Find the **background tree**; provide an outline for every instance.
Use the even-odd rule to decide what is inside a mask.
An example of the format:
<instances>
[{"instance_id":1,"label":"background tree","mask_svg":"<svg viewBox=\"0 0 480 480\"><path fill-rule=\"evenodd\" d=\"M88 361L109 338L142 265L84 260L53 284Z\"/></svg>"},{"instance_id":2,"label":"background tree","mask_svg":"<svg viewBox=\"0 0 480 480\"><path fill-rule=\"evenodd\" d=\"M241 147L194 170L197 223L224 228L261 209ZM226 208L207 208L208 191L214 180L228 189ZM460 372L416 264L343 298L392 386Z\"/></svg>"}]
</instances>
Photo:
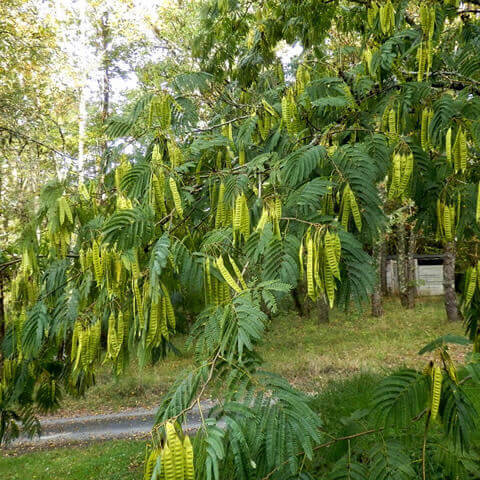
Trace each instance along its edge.
<instances>
[{"instance_id":1,"label":"background tree","mask_svg":"<svg viewBox=\"0 0 480 480\"><path fill-rule=\"evenodd\" d=\"M2 3L1 12L0 46L2 75L2 84L0 88L0 121L1 151L0 192L1 203L0 248L4 249L7 242L15 239L19 228L28 218L39 189L40 172L60 175L64 165L69 159L70 137L69 92L53 84L53 77L60 72L53 67L60 58L55 35L55 26L49 17L41 14L32 2L8 0Z\"/></svg>"}]
</instances>

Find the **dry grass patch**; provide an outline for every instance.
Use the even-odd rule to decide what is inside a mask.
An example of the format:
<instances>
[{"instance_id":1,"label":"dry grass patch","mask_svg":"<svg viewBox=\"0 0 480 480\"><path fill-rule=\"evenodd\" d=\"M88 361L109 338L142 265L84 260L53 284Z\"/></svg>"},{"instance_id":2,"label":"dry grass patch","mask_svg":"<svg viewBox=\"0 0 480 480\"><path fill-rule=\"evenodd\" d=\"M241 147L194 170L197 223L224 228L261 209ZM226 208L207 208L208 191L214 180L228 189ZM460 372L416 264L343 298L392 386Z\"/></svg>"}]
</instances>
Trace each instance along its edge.
<instances>
[{"instance_id":1,"label":"dry grass patch","mask_svg":"<svg viewBox=\"0 0 480 480\"><path fill-rule=\"evenodd\" d=\"M331 380L346 379L356 374L366 372L379 373L402 365L411 366L423 365L427 359L417 354L418 350L431 340L448 333L463 334L462 324L450 324L446 321L442 298L425 298L418 300L415 310L404 310L397 299L388 299L385 303L385 315L381 318L371 318L369 309L346 312L336 310L332 312L330 324L319 324L314 316L303 318L292 312L279 315L271 321L260 352L267 363L266 368L284 375L296 386L309 392L318 392ZM149 366L142 369L133 364L124 375L118 378L113 377L107 365L99 368L96 385L88 391L84 398L66 398L61 411L57 415L112 412L137 407L153 407L158 405L161 397L179 374L192 363L191 353L183 351L184 337L176 337L175 344L182 352L180 357L169 354L166 360L154 366ZM465 349L454 348L454 358L460 359Z\"/></svg>"}]
</instances>

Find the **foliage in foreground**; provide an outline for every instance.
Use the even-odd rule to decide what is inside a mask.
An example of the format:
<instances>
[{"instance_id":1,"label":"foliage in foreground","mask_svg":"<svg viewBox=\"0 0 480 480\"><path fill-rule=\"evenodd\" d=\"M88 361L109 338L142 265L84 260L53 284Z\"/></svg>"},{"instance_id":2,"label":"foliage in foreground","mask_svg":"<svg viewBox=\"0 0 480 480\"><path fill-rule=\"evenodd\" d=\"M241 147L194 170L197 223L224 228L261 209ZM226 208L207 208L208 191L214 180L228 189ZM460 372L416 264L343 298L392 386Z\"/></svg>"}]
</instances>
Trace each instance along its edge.
<instances>
[{"instance_id":1,"label":"foliage in foreground","mask_svg":"<svg viewBox=\"0 0 480 480\"><path fill-rule=\"evenodd\" d=\"M368 467L373 446L384 442L385 438L383 431L376 432L377 425L375 415L370 414L375 393L381 379L381 375L361 374L348 379L329 382L318 396L312 398L310 402L313 410L325 419L325 428L331 436L325 441L330 441L332 437L337 440L321 450L312 463L307 462L303 469L312 472L313 478L328 478L333 469L338 476L346 456L350 452L352 463L364 463L363 472ZM51 479L76 478L93 479L104 473L109 478L141 478L143 474L142 461L145 449L144 442L124 441L103 442L94 446L52 450L25 454L17 457L0 459L0 474L8 480L35 475L40 479ZM429 456L427 452L427 468L430 473L429 478L469 478L462 463L474 473L477 467L462 454L460 463L455 459L455 455L445 456L439 464L438 457ZM410 456L408 460L417 468L423 435L423 425L419 422L413 422L408 429L396 437L397 443L409 453L414 444L417 450L417 455ZM431 426L430 441L438 443L442 435L442 426L437 422ZM474 436L472 456L473 460L477 460L480 439L477 432ZM477 389L467 389L468 396L478 408L479 398ZM360 433L374 431L366 435L353 436ZM436 468L437 477L432 475ZM338 440L345 437L352 437L344 440Z\"/></svg>"},{"instance_id":2,"label":"foliage in foreground","mask_svg":"<svg viewBox=\"0 0 480 480\"><path fill-rule=\"evenodd\" d=\"M2 345L2 438L16 436L18 419L33 425L32 406L52 409L60 402L63 389L81 393L93 383L97 361L111 362L114 372L120 374L133 354L143 363L159 360L171 345L170 338L177 326L194 321L189 337L196 365L177 380L160 405L153 434L153 451L164 445L165 427L181 421L209 388L219 402L206 416L193 448L197 478L309 478L304 466L330 442L307 397L279 377L263 371L256 347L264 333L267 319L290 289L305 281L309 298L345 306L367 299L376 278L367 251L385 226L385 202L400 209L414 201L419 224L437 231L438 238L447 244L457 238L472 244L470 261L475 266L479 215L477 156L480 106L477 87L478 20L464 13L459 18L455 2L420 2L400 2L362 5L355 2L278 2L271 0L252 11L249 2L206 2L196 55L203 70L179 77L143 96L127 114L112 120L106 132L115 139L134 135L138 149L128 157L113 149L108 168L83 185L52 182L43 189L38 214L19 245L21 257L10 287L7 328ZM384 380L376 393L374 413L379 439L368 453L351 450L332 472L333 478L425 478L442 465L443 454L450 452L458 463L472 453L472 435L478 415L465 390L466 381L478 383L479 326L476 322L480 290L472 267L465 289L464 314L470 339L446 338L427 348L437 353L424 372L405 370ZM292 75L284 70L273 50L279 40L300 41L305 49ZM472 341L474 353L463 371L455 367L444 344ZM397 439L420 421L424 427L422 441L407 448ZM192 95L220 88L222 101L212 106L192 101ZM438 441L429 435L432 423L439 422L445 431ZM328 32L352 37L349 47L327 37ZM158 455L155 470L171 471Z\"/></svg>"}]
</instances>

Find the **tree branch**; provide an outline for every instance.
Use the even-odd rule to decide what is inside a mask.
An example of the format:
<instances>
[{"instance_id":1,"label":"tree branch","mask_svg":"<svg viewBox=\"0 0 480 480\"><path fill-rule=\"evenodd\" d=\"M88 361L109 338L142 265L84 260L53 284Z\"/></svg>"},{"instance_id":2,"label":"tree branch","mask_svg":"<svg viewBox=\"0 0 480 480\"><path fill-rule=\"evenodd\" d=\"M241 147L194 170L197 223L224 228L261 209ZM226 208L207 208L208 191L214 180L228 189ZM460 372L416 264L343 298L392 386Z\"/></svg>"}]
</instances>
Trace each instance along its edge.
<instances>
[{"instance_id":1,"label":"tree branch","mask_svg":"<svg viewBox=\"0 0 480 480\"><path fill-rule=\"evenodd\" d=\"M361 432L354 434L342 437L335 438L329 441L319 445L313 448L314 451L324 448L330 447L331 446L338 442L352 439L371 434L381 432L383 428L377 429L372 429ZM285 465L289 463L289 459L279 465L273 470L266 475L262 480L267 480L276 472ZM303 451L297 453L297 456L305 454Z\"/></svg>"},{"instance_id":2,"label":"tree branch","mask_svg":"<svg viewBox=\"0 0 480 480\"><path fill-rule=\"evenodd\" d=\"M198 128L193 130L193 132L203 132L210 131L215 129L235 122L244 119L248 118L252 115L244 115L239 117L238 117L228 121L208 127L204 128Z\"/></svg>"},{"instance_id":3,"label":"tree branch","mask_svg":"<svg viewBox=\"0 0 480 480\"><path fill-rule=\"evenodd\" d=\"M0 131L5 131L17 137L22 138L27 141L41 147L45 148L54 153L62 157L67 158L72 160L76 160L76 158L62 152L53 147L35 139L23 133L17 131L8 127L2 126L0 124Z\"/></svg>"}]
</instances>

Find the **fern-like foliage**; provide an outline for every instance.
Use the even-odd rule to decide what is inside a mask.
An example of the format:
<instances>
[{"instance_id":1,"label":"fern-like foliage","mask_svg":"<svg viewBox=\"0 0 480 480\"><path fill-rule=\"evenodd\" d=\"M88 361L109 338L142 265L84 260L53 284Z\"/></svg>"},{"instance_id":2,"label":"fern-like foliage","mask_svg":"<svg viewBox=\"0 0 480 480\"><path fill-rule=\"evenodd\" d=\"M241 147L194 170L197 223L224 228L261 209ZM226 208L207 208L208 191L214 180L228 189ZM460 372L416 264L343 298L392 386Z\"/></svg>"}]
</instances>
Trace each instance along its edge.
<instances>
[{"instance_id":1,"label":"fern-like foliage","mask_svg":"<svg viewBox=\"0 0 480 480\"><path fill-rule=\"evenodd\" d=\"M119 211L113 214L103 226L103 234L104 242L109 245L115 246L122 251L126 251L138 246L147 239L150 241L153 233L153 219L152 212L148 209L144 209L137 207L132 209Z\"/></svg>"},{"instance_id":2,"label":"fern-like foliage","mask_svg":"<svg viewBox=\"0 0 480 480\"><path fill-rule=\"evenodd\" d=\"M153 290L158 290L159 284L163 269L166 267L168 259L169 252L170 242L168 235L164 234L157 241L152 249L149 265L150 271L150 285Z\"/></svg>"},{"instance_id":3,"label":"fern-like foliage","mask_svg":"<svg viewBox=\"0 0 480 480\"><path fill-rule=\"evenodd\" d=\"M368 479L368 469L366 466L359 462L346 456L344 456L339 460L335 463L329 476L327 477L331 480L364 480Z\"/></svg>"},{"instance_id":4,"label":"fern-like foliage","mask_svg":"<svg viewBox=\"0 0 480 480\"><path fill-rule=\"evenodd\" d=\"M153 95L149 93L140 98L135 104L131 112L125 117L112 118L107 127L106 132L109 137L113 139L129 135L140 117L152 100Z\"/></svg>"},{"instance_id":5,"label":"fern-like foliage","mask_svg":"<svg viewBox=\"0 0 480 480\"><path fill-rule=\"evenodd\" d=\"M322 146L305 146L297 150L296 150L282 160L282 174L285 180L285 183L290 186L295 186L302 183L309 178L313 171L320 166L321 159L325 158L326 152Z\"/></svg>"},{"instance_id":6,"label":"fern-like foliage","mask_svg":"<svg viewBox=\"0 0 480 480\"><path fill-rule=\"evenodd\" d=\"M22 333L22 350L27 357L33 357L37 356L43 344L50 322L46 307L43 303L38 303L28 314Z\"/></svg>"},{"instance_id":7,"label":"fern-like foliage","mask_svg":"<svg viewBox=\"0 0 480 480\"><path fill-rule=\"evenodd\" d=\"M205 460L205 469L207 478L219 479L230 463L237 477L246 479L252 476L262 476L277 468L281 475L296 473L301 451L312 459L314 443L319 440L318 429L321 425L317 416L308 406L304 396L290 387L285 381L270 374L258 372L255 379L245 391L242 390L241 396L235 395L221 406L214 407L210 413L212 420L207 420L204 431L200 430L200 436L205 436L206 445ZM223 433L218 427L223 423ZM298 428L300 421L301 429Z\"/></svg>"},{"instance_id":8,"label":"fern-like foliage","mask_svg":"<svg viewBox=\"0 0 480 480\"><path fill-rule=\"evenodd\" d=\"M429 395L429 385L428 377L414 370L409 369L405 369L385 378L380 384L375 393L374 403L374 407L377 417L379 423L387 426L392 425L398 427L408 426L412 419L422 412L426 408Z\"/></svg>"},{"instance_id":9,"label":"fern-like foliage","mask_svg":"<svg viewBox=\"0 0 480 480\"><path fill-rule=\"evenodd\" d=\"M444 479L436 450L456 450L465 473L478 417L467 388L480 377L475 359L458 370L448 355L447 343L467 343L447 336L422 350L436 354L423 373L406 369L385 378L375 393L371 416L364 412L349 420L355 424L374 423L361 437L330 439L340 449L333 472L315 471L322 424L306 397L279 378L262 372L257 348L290 290L306 283L310 298L328 297L329 305L347 306L367 300L375 283L374 265L368 253L385 231L387 213L408 208L417 226L431 236L446 231L436 205L455 206L455 223L448 214L450 237L461 244L470 268L477 267L476 249L480 234L477 192L479 176L476 159L480 143L480 103L478 99L479 32L477 19L467 11L459 15L456 2L354 2L209 0L201 4L193 50L176 70L169 59L142 72L142 93L109 120L105 133L112 141L104 153L100 175L92 172L80 183L70 177L46 184L39 195L38 210L18 241L3 249L0 273L7 272L6 321L2 343L2 387L0 440L17 435L21 422L32 433L36 424L32 412L57 407L63 392L82 393L93 383L97 364L110 363L114 374L120 374L134 355L141 364L163 358L175 331L186 331L195 365L171 387L158 410L156 433L170 430L198 405L207 392L218 400L216 407L204 412L195 446L197 478L277 479L325 475L334 478L418 479L423 470ZM480 350L480 294L476 288L462 303L468 335L476 352ZM291 61L279 61L276 45L302 45L302 52ZM161 81L148 71L176 72ZM170 434L172 445L184 437ZM161 439L162 456L170 453Z\"/></svg>"},{"instance_id":10,"label":"fern-like foliage","mask_svg":"<svg viewBox=\"0 0 480 480\"><path fill-rule=\"evenodd\" d=\"M372 449L370 453L371 461L371 465L369 471L369 478L373 480L381 480L396 479L407 480L416 478L416 473L411 464L411 461L407 452L401 444L395 441L388 441L390 442L380 443Z\"/></svg>"},{"instance_id":11,"label":"fern-like foliage","mask_svg":"<svg viewBox=\"0 0 480 480\"><path fill-rule=\"evenodd\" d=\"M446 433L451 440L454 446L462 450L468 450L471 440L473 434L476 430L477 426L478 412L470 399L462 388L449 378L444 379L444 391L440 408L440 413Z\"/></svg>"}]
</instances>

